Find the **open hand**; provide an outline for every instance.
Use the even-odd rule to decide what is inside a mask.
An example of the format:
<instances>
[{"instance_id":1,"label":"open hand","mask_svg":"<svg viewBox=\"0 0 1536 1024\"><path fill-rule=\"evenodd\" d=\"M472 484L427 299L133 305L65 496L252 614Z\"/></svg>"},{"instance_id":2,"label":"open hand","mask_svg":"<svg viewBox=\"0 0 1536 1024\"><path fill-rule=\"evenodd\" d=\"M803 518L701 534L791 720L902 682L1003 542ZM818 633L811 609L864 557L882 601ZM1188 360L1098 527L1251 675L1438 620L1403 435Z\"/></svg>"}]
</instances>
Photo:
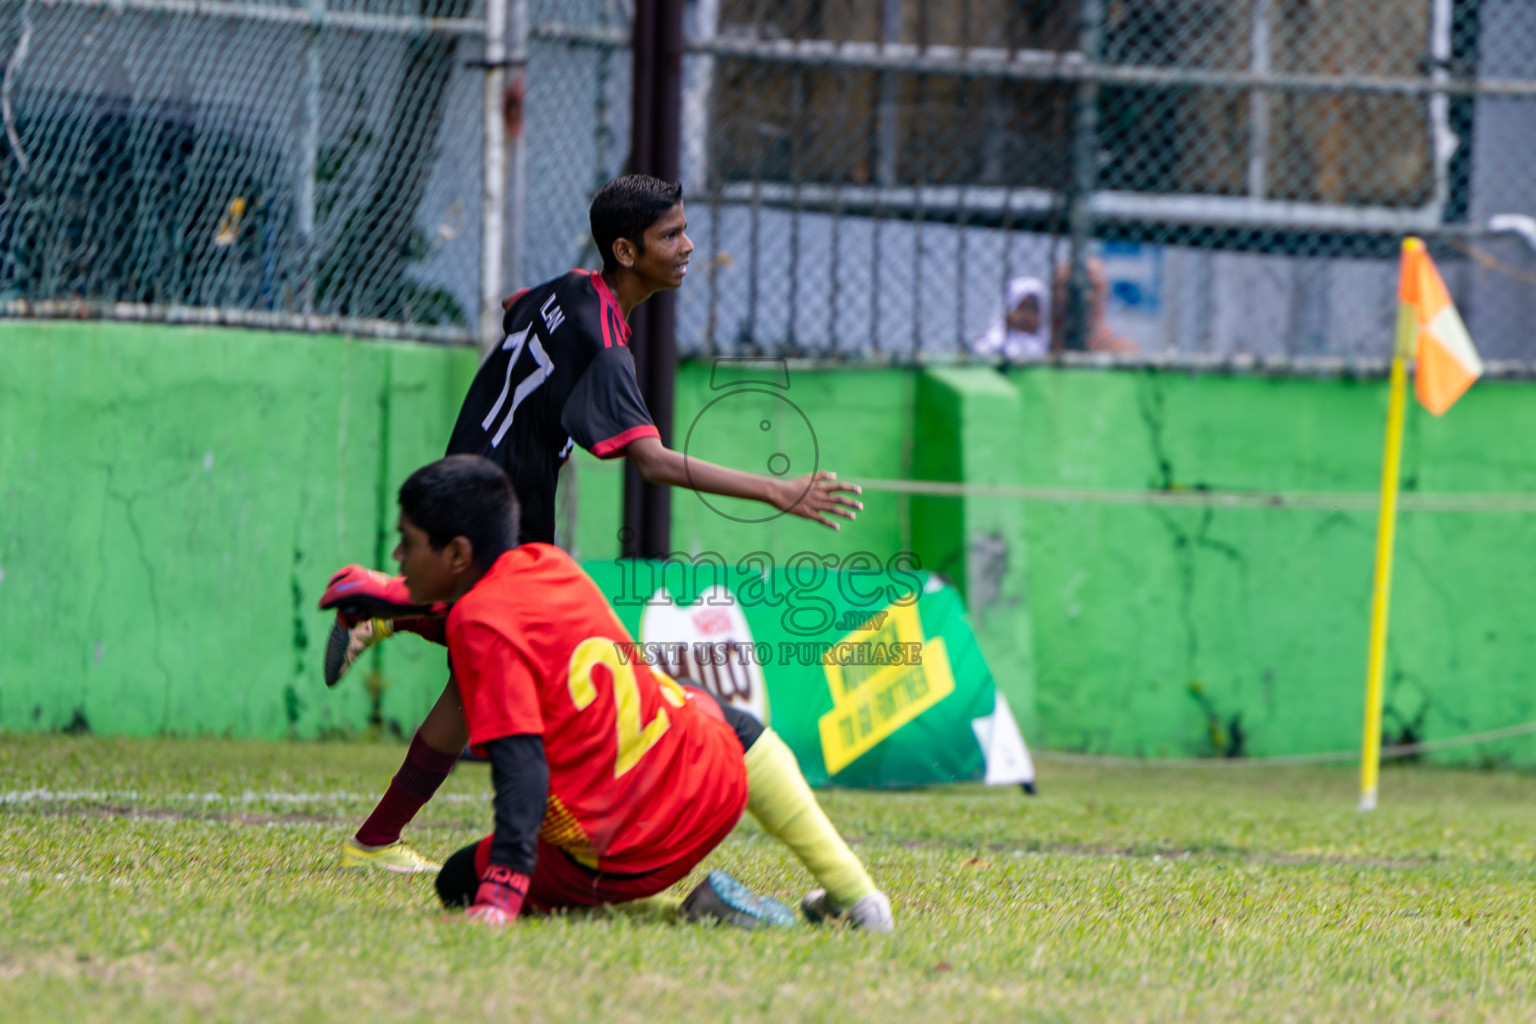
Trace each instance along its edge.
<instances>
[{"instance_id":1,"label":"open hand","mask_svg":"<svg viewBox=\"0 0 1536 1024\"><path fill-rule=\"evenodd\" d=\"M835 530L840 529L840 524L827 517L832 514L852 521L863 507L862 502L851 496L863 493L858 485L838 482L836 473L828 471L819 472L784 481L773 503L780 510L815 521Z\"/></svg>"}]
</instances>

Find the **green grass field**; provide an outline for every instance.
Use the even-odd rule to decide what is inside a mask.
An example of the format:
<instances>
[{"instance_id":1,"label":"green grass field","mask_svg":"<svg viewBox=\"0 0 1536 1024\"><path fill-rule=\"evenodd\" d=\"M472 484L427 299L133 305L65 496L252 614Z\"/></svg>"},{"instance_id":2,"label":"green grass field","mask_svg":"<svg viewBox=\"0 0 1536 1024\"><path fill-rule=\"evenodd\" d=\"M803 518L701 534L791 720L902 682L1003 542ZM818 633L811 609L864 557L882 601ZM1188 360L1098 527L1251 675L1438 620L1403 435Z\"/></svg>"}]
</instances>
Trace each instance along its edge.
<instances>
[{"instance_id":1,"label":"green grass field","mask_svg":"<svg viewBox=\"0 0 1536 1024\"><path fill-rule=\"evenodd\" d=\"M402 1021L688 1021L1235 1020L1535 1020L1536 777L1414 767L1387 769L1378 813L1355 812L1353 769L1101 768L1041 759L1041 796L975 787L891 794L831 791L822 800L895 901L899 933L889 937L811 928L748 934L615 913L526 921L499 933L464 924L437 907L429 878L370 877L333 870L334 849L396 767L404 748L392 745L103 740L54 736L0 738L0 1018L21 1021L335 1020ZM484 833L490 821L485 767L462 764L412 832L419 847L440 856ZM707 863L789 901L810 883L784 850L745 821Z\"/></svg>"}]
</instances>

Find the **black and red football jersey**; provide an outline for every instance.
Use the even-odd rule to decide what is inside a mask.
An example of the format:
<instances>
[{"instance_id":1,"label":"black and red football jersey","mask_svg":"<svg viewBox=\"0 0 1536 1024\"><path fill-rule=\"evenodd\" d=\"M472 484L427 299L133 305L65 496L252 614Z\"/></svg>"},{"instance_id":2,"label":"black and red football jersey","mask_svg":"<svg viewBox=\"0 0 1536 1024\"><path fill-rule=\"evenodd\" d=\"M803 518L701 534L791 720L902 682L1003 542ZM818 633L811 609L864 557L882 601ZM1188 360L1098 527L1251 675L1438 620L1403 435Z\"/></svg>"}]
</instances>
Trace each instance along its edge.
<instances>
[{"instance_id":1,"label":"black and red football jersey","mask_svg":"<svg viewBox=\"0 0 1536 1024\"><path fill-rule=\"evenodd\" d=\"M554 542L556 485L559 469L576 443L601 458L617 457L629 443L644 436L660 437L642 398L628 346L630 332L617 301L597 271L577 270L515 295L504 317L505 338L483 361L463 403L446 454L478 454L496 461L510 476L522 509L519 542Z\"/></svg>"}]
</instances>

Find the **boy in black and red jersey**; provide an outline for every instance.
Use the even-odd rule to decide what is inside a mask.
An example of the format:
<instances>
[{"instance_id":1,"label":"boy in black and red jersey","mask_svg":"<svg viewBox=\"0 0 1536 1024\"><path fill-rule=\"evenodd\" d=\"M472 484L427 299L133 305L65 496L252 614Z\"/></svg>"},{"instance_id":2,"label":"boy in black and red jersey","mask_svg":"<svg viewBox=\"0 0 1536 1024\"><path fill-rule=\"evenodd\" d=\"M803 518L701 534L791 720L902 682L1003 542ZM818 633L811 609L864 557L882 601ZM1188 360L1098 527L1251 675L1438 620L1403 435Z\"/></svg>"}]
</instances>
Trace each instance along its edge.
<instances>
[{"instance_id":1,"label":"boy in black and red jersey","mask_svg":"<svg viewBox=\"0 0 1536 1024\"><path fill-rule=\"evenodd\" d=\"M843 913L856 926L887 932L894 926L889 902L823 815L786 746L752 717L623 654L636 647L596 584L560 549L543 543L515 544L517 503L503 472L480 456L450 456L415 472L400 489L400 545L396 553L411 600L420 605L448 605L446 639L471 743L489 758L495 795L495 832L453 856L437 877L442 900L487 923L508 924L526 907L537 911L625 902L654 895L683 878L729 833L745 809L800 856L825 887L808 894L801 907L813 923ZM755 924L787 924L794 919L778 901L757 899L723 873L713 872L683 905L684 915Z\"/></svg>"},{"instance_id":2,"label":"boy in black and red jersey","mask_svg":"<svg viewBox=\"0 0 1536 1024\"><path fill-rule=\"evenodd\" d=\"M448 454L479 454L497 463L510 478L523 508L519 542L553 543L558 470L577 443L601 458L628 457L647 481L761 501L836 529L833 517L856 518L858 489L823 471L792 479L761 476L709 464L664 447L643 401L628 348L630 311L656 292L681 286L694 247L687 236L681 186L643 175L628 175L609 183L595 196L590 209L592 236L604 258L602 272L578 270L515 295L507 304L504 341L485 358L467 394L448 445ZM340 850L343 866L409 872L436 870L438 866L401 841L402 830L437 789L463 750L467 735L451 678L412 740L404 763L372 814ZM319 606L339 611L326 651L325 682L333 686L366 648L397 631L408 630L443 643L441 616L425 608L414 608L399 579L351 565L333 576Z\"/></svg>"},{"instance_id":3,"label":"boy in black and red jersey","mask_svg":"<svg viewBox=\"0 0 1536 1024\"><path fill-rule=\"evenodd\" d=\"M643 175L628 175L609 183L594 198L590 211L591 234L604 259L602 272L578 270L521 292L508 301L504 319L505 341L485 359L466 397L448 445L448 454L471 453L488 457L508 472L524 514L519 541L554 542L556 478L575 444L601 458L628 457L646 481L757 500L835 528L831 515L852 519L861 505L849 496L859 488L837 482L835 473L821 472L787 480L712 465L665 448L643 400L629 349L629 313L656 292L681 286L694 248L687 236L681 186Z\"/></svg>"}]
</instances>

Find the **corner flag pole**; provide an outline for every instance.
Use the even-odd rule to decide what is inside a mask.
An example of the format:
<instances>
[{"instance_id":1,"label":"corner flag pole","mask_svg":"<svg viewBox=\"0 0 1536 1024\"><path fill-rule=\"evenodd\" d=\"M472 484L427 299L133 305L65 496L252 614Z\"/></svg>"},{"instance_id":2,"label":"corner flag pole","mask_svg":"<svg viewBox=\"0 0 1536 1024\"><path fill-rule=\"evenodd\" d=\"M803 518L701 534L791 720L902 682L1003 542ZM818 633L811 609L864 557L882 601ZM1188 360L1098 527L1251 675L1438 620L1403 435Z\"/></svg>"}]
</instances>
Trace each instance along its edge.
<instances>
[{"instance_id":1,"label":"corner flag pole","mask_svg":"<svg viewBox=\"0 0 1536 1024\"><path fill-rule=\"evenodd\" d=\"M1383 684L1388 626L1396 512L1406 400L1406 360L1413 351L1417 339L1418 325L1414 307L1408 303L1400 303L1391 371L1370 625L1370 639L1362 748L1361 792L1360 810L1375 810L1377 802L1383 706ZM1407 238L1403 244L1404 256L1423 250L1423 244L1418 238Z\"/></svg>"}]
</instances>

